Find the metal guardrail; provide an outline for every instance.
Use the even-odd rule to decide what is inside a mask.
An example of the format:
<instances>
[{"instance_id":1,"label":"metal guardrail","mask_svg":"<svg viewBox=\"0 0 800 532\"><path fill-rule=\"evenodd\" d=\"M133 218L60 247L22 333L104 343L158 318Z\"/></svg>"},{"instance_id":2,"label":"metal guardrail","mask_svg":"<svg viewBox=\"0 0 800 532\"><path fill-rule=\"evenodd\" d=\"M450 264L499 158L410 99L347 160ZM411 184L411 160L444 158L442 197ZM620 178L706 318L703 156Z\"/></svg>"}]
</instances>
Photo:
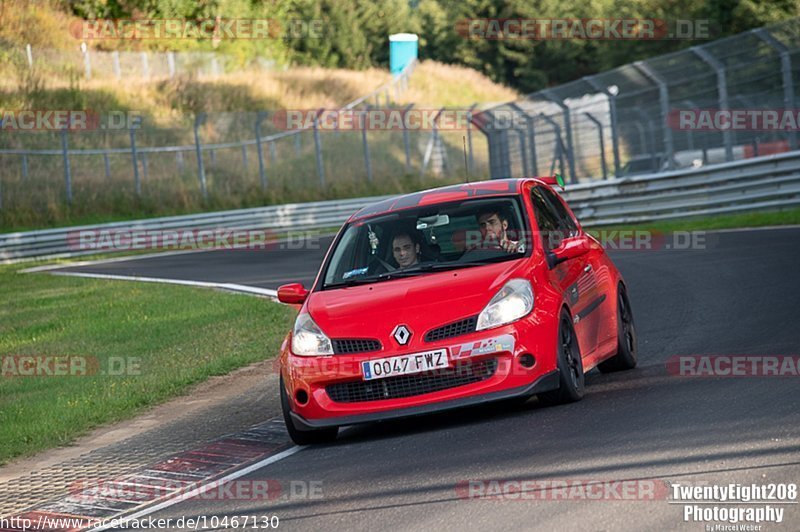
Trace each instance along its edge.
<instances>
[{"instance_id":1,"label":"metal guardrail","mask_svg":"<svg viewBox=\"0 0 800 532\"><path fill-rule=\"evenodd\" d=\"M800 152L796 151L705 167L570 186L564 195L583 224L589 226L602 226L626 224L767 209L799 207L800 203Z\"/></svg>"},{"instance_id":2,"label":"metal guardrail","mask_svg":"<svg viewBox=\"0 0 800 532\"><path fill-rule=\"evenodd\" d=\"M800 207L800 151L686 170L570 186L563 194L583 224L592 227L634 223L767 209ZM200 229L266 229L278 233L288 230L300 231L326 228L339 225L361 207L388 197L381 196L275 206L134 221L16 233L0 234L0 262L7 263L31 260L73 257L97 254L96 250L76 250L67 237L81 231L119 230Z\"/></svg>"},{"instance_id":3,"label":"metal guardrail","mask_svg":"<svg viewBox=\"0 0 800 532\"><path fill-rule=\"evenodd\" d=\"M70 258L103 253L103 250L86 250L76 249L75 238L80 232L103 231L150 231L176 229L187 230L219 229L266 230L278 235L290 231L302 231L328 228L341 225L349 216L364 206L388 197L387 196L280 205L248 209L216 212L181 216L164 217L142 220L70 227L27 232L0 234L0 264L42 259Z\"/></svg>"}]
</instances>

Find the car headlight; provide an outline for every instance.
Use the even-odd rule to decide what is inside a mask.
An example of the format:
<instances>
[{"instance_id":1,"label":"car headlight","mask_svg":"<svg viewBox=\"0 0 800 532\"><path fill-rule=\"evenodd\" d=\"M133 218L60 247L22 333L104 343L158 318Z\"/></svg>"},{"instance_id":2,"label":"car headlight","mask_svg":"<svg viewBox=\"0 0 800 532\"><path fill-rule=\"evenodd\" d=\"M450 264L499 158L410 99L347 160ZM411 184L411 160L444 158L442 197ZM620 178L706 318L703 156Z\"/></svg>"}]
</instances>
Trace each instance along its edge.
<instances>
[{"instance_id":1,"label":"car headlight","mask_svg":"<svg viewBox=\"0 0 800 532\"><path fill-rule=\"evenodd\" d=\"M294 326L291 344L291 350L295 355L304 356L333 355L333 351L332 344L330 340L321 330L308 313L301 313L297 318Z\"/></svg>"},{"instance_id":2,"label":"car headlight","mask_svg":"<svg viewBox=\"0 0 800 532\"><path fill-rule=\"evenodd\" d=\"M488 329L509 323L524 317L532 311L534 302L534 296L531 284L527 279L512 279L504 285L481 312L478 317L477 330Z\"/></svg>"}]
</instances>

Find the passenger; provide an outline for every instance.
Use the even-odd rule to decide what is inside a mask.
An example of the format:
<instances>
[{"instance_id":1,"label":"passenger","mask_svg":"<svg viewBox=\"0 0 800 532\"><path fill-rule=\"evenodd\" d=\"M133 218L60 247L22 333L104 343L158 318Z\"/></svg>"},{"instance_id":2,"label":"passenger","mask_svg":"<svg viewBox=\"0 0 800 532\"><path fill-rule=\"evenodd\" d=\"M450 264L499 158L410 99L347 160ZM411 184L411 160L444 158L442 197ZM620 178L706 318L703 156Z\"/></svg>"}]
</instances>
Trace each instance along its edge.
<instances>
[{"instance_id":1,"label":"passenger","mask_svg":"<svg viewBox=\"0 0 800 532\"><path fill-rule=\"evenodd\" d=\"M419 238L417 234L406 232L399 232L393 237L392 244L392 253L395 260L398 265L399 269L405 269L418 264L420 257L420 247Z\"/></svg>"}]
</instances>

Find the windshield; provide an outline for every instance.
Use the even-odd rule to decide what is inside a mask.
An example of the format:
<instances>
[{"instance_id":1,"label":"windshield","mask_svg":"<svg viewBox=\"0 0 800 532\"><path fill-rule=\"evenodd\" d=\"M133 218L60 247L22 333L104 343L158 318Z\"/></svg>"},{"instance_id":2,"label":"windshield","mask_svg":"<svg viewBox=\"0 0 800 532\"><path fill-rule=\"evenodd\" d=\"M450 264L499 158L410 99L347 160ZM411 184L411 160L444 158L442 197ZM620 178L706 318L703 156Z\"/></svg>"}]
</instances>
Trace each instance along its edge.
<instances>
[{"instance_id":1,"label":"windshield","mask_svg":"<svg viewBox=\"0 0 800 532\"><path fill-rule=\"evenodd\" d=\"M469 267L519 258L525 254L529 246L521 236L526 233L519 203L515 196L489 199L475 199L405 210L356 221L348 225L338 241L325 270L323 289L349 285L370 283L446 270Z\"/></svg>"}]
</instances>

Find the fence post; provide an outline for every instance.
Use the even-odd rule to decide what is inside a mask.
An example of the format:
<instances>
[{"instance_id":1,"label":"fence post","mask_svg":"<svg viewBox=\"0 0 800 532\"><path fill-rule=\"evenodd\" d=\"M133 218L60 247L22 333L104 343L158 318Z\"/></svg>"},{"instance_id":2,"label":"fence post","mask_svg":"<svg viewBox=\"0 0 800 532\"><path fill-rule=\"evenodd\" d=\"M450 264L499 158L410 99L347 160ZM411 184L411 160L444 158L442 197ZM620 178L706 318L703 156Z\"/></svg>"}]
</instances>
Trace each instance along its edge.
<instances>
[{"instance_id":1,"label":"fence post","mask_svg":"<svg viewBox=\"0 0 800 532\"><path fill-rule=\"evenodd\" d=\"M362 142L364 153L365 167L368 181L372 182L373 177L368 143L367 132L366 116L362 115L365 119L361 125L362 137ZM370 109L370 105L366 105L366 112L368 113Z\"/></svg>"},{"instance_id":2,"label":"fence post","mask_svg":"<svg viewBox=\"0 0 800 532\"><path fill-rule=\"evenodd\" d=\"M584 78L594 89L605 94L609 101L610 129L612 144L612 149L614 161L614 175L617 176L621 175L618 137L617 131L618 127L616 101L619 90L617 86L606 87L599 83L594 76L588 76Z\"/></svg>"},{"instance_id":3,"label":"fence post","mask_svg":"<svg viewBox=\"0 0 800 532\"><path fill-rule=\"evenodd\" d=\"M119 81L122 78L121 73L119 54L119 51L112 51L112 65L115 76Z\"/></svg>"},{"instance_id":4,"label":"fence post","mask_svg":"<svg viewBox=\"0 0 800 532\"><path fill-rule=\"evenodd\" d=\"M248 166L248 163L246 146L244 143L241 148L242 154L242 159L243 169L247 170Z\"/></svg>"},{"instance_id":5,"label":"fence post","mask_svg":"<svg viewBox=\"0 0 800 532\"><path fill-rule=\"evenodd\" d=\"M294 144L295 154L300 156L301 152L301 139L302 131L298 131L295 135Z\"/></svg>"},{"instance_id":6,"label":"fence post","mask_svg":"<svg viewBox=\"0 0 800 532\"><path fill-rule=\"evenodd\" d=\"M136 142L135 135L135 129L130 127L129 133L133 166L135 187L135 191L137 196L141 196L141 183L138 166L138 158Z\"/></svg>"},{"instance_id":7,"label":"fence post","mask_svg":"<svg viewBox=\"0 0 800 532\"><path fill-rule=\"evenodd\" d=\"M667 169L672 169L674 166L673 162L674 148L672 132L671 128L668 123L669 111L669 97L667 81L658 73L649 66L646 62L640 61L636 61L632 65L649 79L657 85L659 93L659 100L665 157L667 165Z\"/></svg>"},{"instance_id":8,"label":"fence post","mask_svg":"<svg viewBox=\"0 0 800 532\"><path fill-rule=\"evenodd\" d=\"M27 154L22 154L22 176L24 180L28 180L29 174L28 161Z\"/></svg>"},{"instance_id":9,"label":"fence post","mask_svg":"<svg viewBox=\"0 0 800 532\"><path fill-rule=\"evenodd\" d=\"M487 140L487 146L489 153L489 163L490 179L497 179L509 177L504 171L505 162L507 161L507 154L504 150L500 137L500 132L497 127L497 119L492 110L486 110L480 112L477 117L473 117L472 123L484 134Z\"/></svg>"},{"instance_id":10,"label":"fence post","mask_svg":"<svg viewBox=\"0 0 800 532\"><path fill-rule=\"evenodd\" d=\"M543 113L539 113L538 117L539 117L547 122L553 127L556 137L554 156L552 160L549 173L552 175L555 166L556 160L558 160L561 174L564 174L564 164L563 159L564 151L563 141L561 135L561 129L558 123Z\"/></svg>"},{"instance_id":11,"label":"fence post","mask_svg":"<svg viewBox=\"0 0 800 532\"><path fill-rule=\"evenodd\" d=\"M275 142L274 140L270 140L269 145L270 161L271 165L277 162L277 156Z\"/></svg>"},{"instance_id":12,"label":"fence post","mask_svg":"<svg viewBox=\"0 0 800 532\"><path fill-rule=\"evenodd\" d=\"M143 51L142 53L141 51L142 70L143 76L144 78L149 79L150 75L148 57L147 58L147 53Z\"/></svg>"},{"instance_id":13,"label":"fence post","mask_svg":"<svg viewBox=\"0 0 800 532\"><path fill-rule=\"evenodd\" d=\"M473 141L472 136L472 125L473 111L478 105L474 103L469 107L467 114L467 133L468 155L468 161L467 166L468 172L472 173L474 170Z\"/></svg>"},{"instance_id":14,"label":"fence post","mask_svg":"<svg viewBox=\"0 0 800 532\"><path fill-rule=\"evenodd\" d=\"M209 150L210 158L210 162L211 166L215 166L216 164L216 151L215 149L211 149Z\"/></svg>"},{"instance_id":15,"label":"fence post","mask_svg":"<svg viewBox=\"0 0 800 532\"><path fill-rule=\"evenodd\" d=\"M763 28L759 28L751 31L758 37L779 53L781 61L782 82L784 95L784 109L792 109L795 107L794 100L794 91L791 56L789 48L781 42L776 39L767 31ZM791 151L797 150L798 147L796 131L787 131L788 139Z\"/></svg>"},{"instance_id":16,"label":"fence post","mask_svg":"<svg viewBox=\"0 0 800 532\"><path fill-rule=\"evenodd\" d=\"M725 67L722 63L702 47L695 47L688 48L715 70L717 78L717 86L720 111L724 111L729 109ZM725 147L726 161L733 161L733 155L732 137L730 128L723 129L723 142Z\"/></svg>"},{"instance_id":17,"label":"fence post","mask_svg":"<svg viewBox=\"0 0 800 532\"><path fill-rule=\"evenodd\" d=\"M536 143L535 128L534 121L534 117L530 116L526 114L526 127L529 139L529 143L532 162L533 175L538 175L538 161Z\"/></svg>"},{"instance_id":18,"label":"fence post","mask_svg":"<svg viewBox=\"0 0 800 532\"><path fill-rule=\"evenodd\" d=\"M432 128L431 136L427 145L422 164L421 163L420 177L423 177L429 163L434 149L438 149L439 145L438 138L438 130L437 121L440 115L445 109L441 108L434 117L431 122Z\"/></svg>"},{"instance_id":19,"label":"fence post","mask_svg":"<svg viewBox=\"0 0 800 532\"><path fill-rule=\"evenodd\" d=\"M413 108L414 104L413 103L406 106L403 111L403 138L405 157L405 165L406 173L411 174L410 149L410 143L409 134L408 130L406 126L406 116L409 111Z\"/></svg>"},{"instance_id":20,"label":"fence post","mask_svg":"<svg viewBox=\"0 0 800 532\"><path fill-rule=\"evenodd\" d=\"M181 174L184 170L184 163L183 152L181 151L176 151L176 162L178 170Z\"/></svg>"},{"instance_id":21,"label":"fence post","mask_svg":"<svg viewBox=\"0 0 800 532\"><path fill-rule=\"evenodd\" d=\"M105 177L108 178L106 179L110 178L110 165L109 156L107 152L103 154L104 162Z\"/></svg>"},{"instance_id":22,"label":"fence post","mask_svg":"<svg viewBox=\"0 0 800 532\"><path fill-rule=\"evenodd\" d=\"M538 176L538 164L535 140L535 134L533 124L534 117L530 115L516 103L511 103L509 106L516 112L520 114L525 118L526 124L526 130L530 147L530 151L533 173L529 175ZM528 175L527 164L527 153L523 152L522 154L524 158L523 160L526 171L526 175Z\"/></svg>"},{"instance_id":23,"label":"fence post","mask_svg":"<svg viewBox=\"0 0 800 532\"><path fill-rule=\"evenodd\" d=\"M62 157L63 161L66 195L67 202L71 205L73 196L72 195L72 180L70 163L68 151L67 129L65 128L61 130Z\"/></svg>"},{"instance_id":24,"label":"fence post","mask_svg":"<svg viewBox=\"0 0 800 532\"><path fill-rule=\"evenodd\" d=\"M525 133L519 129L515 129L517 134L520 147L520 152L522 156L523 170L524 176L527 177L531 176L529 169L528 162L527 149L525 139Z\"/></svg>"},{"instance_id":25,"label":"fence post","mask_svg":"<svg viewBox=\"0 0 800 532\"><path fill-rule=\"evenodd\" d=\"M313 130L315 145L316 162L318 175L321 187L325 187L325 178L322 155L322 148L319 130L319 114L324 111L321 108L314 117Z\"/></svg>"},{"instance_id":26,"label":"fence post","mask_svg":"<svg viewBox=\"0 0 800 532\"><path fill-rule=\"evenodd\" d=\"M572 134L570 110L563 100L555 95L550 89L543 89L541 92L543 96L557 105L561 108L564 118L565 131L567 139L567 144L566 148L567 156L567 161L569 169L570 179L572 183L577 183L577 177L575 173L574 150Z\"/></svg>"},{"instance_id":27,"label":"fence post","mask_svg":"<svg viewBox=\"0 0 800 532\"><path fill-rule=\"evenodd\" d=\"M174 52L171 51L167 53L167 55L169 75L170 79L175 77L176 70L175 63L175 56Z\"/></svg>"},{"instance_id":28,"label":"fence post","mask_svg":"<svg viewBox=\"0 0 800 532\"><path fill-rule=\"evenodd\" d=\"M29 66L29 68L33 68L32 48L30 44L26 44L26 53L27 59Z\"/></svg>"},{"instance_id":29,"label":"fence post","mask_svg":"<svg viewBox=\"0 0 800 532\"><path fill-rule=\"evenodd\" d=\"M91 60L90 57L89 50L85 42L81 44L81 49L83 53L84 64L85 74L85 79L90 80L92 76Z\"/></svg>"},{"instance_id":30,"label":"fence post","mask_svg":"<svg viewBox=\"0 0 800 532\"><path fill-rule=\"evenodd\" d=\"M266 112L261 111L257 113L257 116L255 125L256 145L259 171L259 175L262 191L267 189L267 177L265 172L264 161L261 139L261 123L267 116Z\"/></svg>"},{"instance_id":31,"label":"fence post","mask_svg":"<svg viewBox=\"0 0 800 532\"><path fill-rule=\"evenodd\" d=\"M690 128L686 131L687 135L687 148L690 150L694 150L694 141L693 132ZM700 109L693 100L687 99L683 101L685 101L691 108L696 109ZM707 153L705 147L702 148L703 158L703 164L707 164Z\"/></svg>"},{"instance_id":32,"label":"fence post","mask_svg":"<svg viewBox=\"0 0 800 532\"><path fill-rule=\"evenodd\" d=\"M199 134L199 127L205 122L206 118L205 113L201 113L195 116L194 131L195 145L198 168L198 173L201 191L204 200L208 199L206 178Z\"/></svg>"},{"instance_id":33,"label":"fence post","mask_svg":"<svg viewBox=\"0 0 800 532\"><path fill-rule=\"evenodd\" d=\"M602 123L592 115L586 111L584 115L598 127L599 135L599 142L601 157L603 180L607 180L608 176L607 174L606 161L604 139L604 133Z\"/></svg>"}]
</instances>

